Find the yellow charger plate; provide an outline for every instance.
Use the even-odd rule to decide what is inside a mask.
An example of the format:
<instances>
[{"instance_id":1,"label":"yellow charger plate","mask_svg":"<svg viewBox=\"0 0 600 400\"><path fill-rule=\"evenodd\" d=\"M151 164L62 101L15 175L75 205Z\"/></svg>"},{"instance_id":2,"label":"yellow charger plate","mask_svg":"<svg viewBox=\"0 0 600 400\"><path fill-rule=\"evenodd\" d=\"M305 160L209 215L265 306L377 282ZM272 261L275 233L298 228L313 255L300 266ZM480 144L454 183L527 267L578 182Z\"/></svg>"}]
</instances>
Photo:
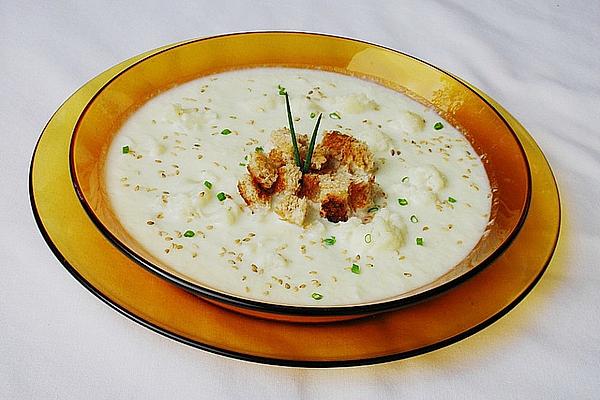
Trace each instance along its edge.
<instances>
[{"instance_id":1,"label":"yellow charger plate","mask_svg":"<svg viewBox=\"0 0 600 400\"><path fill-rule=\"evenodd\" d=\"M544 272L556 247L560 225L560 206L557 186L550 168L541 151L527 132L507 111L479 90L469 85L498 110L516 133L525 151L531 169L532 191L529 212L521 229L511 245L490 266L471 278L437 297L399 310L356 320L324 324L298 324L255 318L229 311L199 298L159 278L136 264L111 244L94 225L82 207L73 188L69 170L69 145L76 122L86 105L104 84L125 69L141 59L172 46L167 46L132 58L104 72L84 85L59 108L45 128L36 147L30 168L30 198L35 217L44 238L59 260L76 279L97 296L118 311L137 322L157 332L184 343L225 356L269 364L310 367L328 367L373 364L404 358L437 349L467 337L494 322L526 296Z\"/></svg>"}]
</instances>

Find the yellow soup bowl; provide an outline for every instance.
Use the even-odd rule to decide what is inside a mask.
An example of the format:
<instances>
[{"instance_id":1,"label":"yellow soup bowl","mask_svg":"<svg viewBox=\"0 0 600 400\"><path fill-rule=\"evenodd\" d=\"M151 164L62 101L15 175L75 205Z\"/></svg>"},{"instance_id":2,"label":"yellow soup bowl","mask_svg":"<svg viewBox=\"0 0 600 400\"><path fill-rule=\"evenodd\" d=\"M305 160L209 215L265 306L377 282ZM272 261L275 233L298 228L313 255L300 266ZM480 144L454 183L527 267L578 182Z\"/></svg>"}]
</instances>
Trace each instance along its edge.
<instances>
[{"instance_id":1,"label":"yellow soup bowl","mask_svg":"<svg viewBox=\"0 0 600 400\"><path fill-rule=\"evenodd\" d=\"M85 209L100 231L118 248L143 267L163 278L205 299L234 310L261 317L296 322L322 322L353 318L396 309L436 295L462 282L491 263L512 241L526 217L530 196L530 173L528 161L516 135L501 115L489 102L452 75L432 65L400 52L361 41L319 34L288 32L258 32L226 35L195 40L168 46L141 59L114 77L99 90L80 115L72 138L70 152L70 168L74 187ZM126 231L112 209L107 193L104 173L107 150L114 137L126 119L150 98L177 85L204 76L228 70L265 66L308 68L332 71L367 79L401 92L432 108L464 133L482 159L492 187L492 208L489 226L483 237L465 259L440 278L414 290L374 302L331 306L298 306L259 301L234 295L204 284L180 273L154 256Z\"/></svg>"}]
</instances>

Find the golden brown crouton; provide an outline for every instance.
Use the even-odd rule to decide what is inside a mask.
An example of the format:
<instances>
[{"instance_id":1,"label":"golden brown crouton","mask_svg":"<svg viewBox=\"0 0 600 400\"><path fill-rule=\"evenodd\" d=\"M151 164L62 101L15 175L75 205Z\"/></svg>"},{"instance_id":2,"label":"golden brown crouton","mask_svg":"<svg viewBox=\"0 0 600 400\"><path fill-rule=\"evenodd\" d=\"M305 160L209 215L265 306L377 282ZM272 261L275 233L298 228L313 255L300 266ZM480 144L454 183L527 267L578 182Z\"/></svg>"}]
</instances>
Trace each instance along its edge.
<instances>
[{"instance_id":1,"label":"golden brown crouton","mask_svg":"<svg viewBox=\"0 0 600 400\"><path fill-rule=\"evenodd\" d=\"M253 180L249 175L246 175L239 180L237 185L238 191L248 206L252 208L259 207L268 207L269 203L269 194L256 185L256 184Z\"/></svg>"},{"instance_id":2,"label":"golden brown crouton","mask_svg":"<svg viewBox=\"0 0 600 400\"><path fill-rule=\"evenodd\" d=\"M288 192L286 193L296 194L299 188L302 175L301 171L296 165L292 163L288 163L281 167L277 171L277 179L273 187L273 193Z\"/></svg>"},{"instance_id":3,"label":"golden brown crouton","mask_svg":"<svg viewBox=\"0 0 600 400\"><path fill-rule=\"evenodd\" d=\"M301 181L300 190L298 194L301 197L305 197L312 201L316 202L319 201L320 191L320 176L316 174L312 173L304 174Z\"/></svg>"},{"instance_id":4,"label":"golden brown crouton","mask_svg":"<svg viewBox=\"0 0 600 400\"><path fill-rule=\"evenodd\" d=\"M373 182L367 181L354 181L350 183L348 189L349 197L349 205L351 209L355 211L372 205L373 203L372 196Z\"/></svg>"},{"instance_id":5,"label":"golden brown crouton","mask_svg":"<svg viewBox=\"0 0 600 400\"><path fill-rule=\"evenodd\" d=\"M270 162L268 157L261 151L255 151L252 155L247 167L248 172L254 181L264 190L269 190L277 179L277 170Z\"/></svg>"},{"instance_id":6,"label":"golden brown crouton","mask_svg":"<svg viewBox=\"0 0 600 400\"><path fill-rule=\"evenodd\" d=\"M330 221L335 223L347 221L349 216L348 196L347 193L329 193L322 199L321 204L320 215Z\"/></svg>"},{"instance_id":7,"label":"golden brown crouton","mask_svg":"<svg viewBox=\"0 0 600 400\"><path fill-rule=\"evenodd\" d=\"M333 157L343 165L349 166L351 171L356 169L360 169L371 174L374 170L374 166L373 157L367 145L351 136L335 131L327 131L324 135L321 144L328 157Z\"/></svg>"},{"instance_id":8,"label":"golden brown crouton","mask_svg":"<svg viewBox=\"0 0 600 400\"><path fill-rule=\"evenodd\" d=\"M291 193L285 193L276 197L273 202L275 212L283 219L301 226L304 225L305 218L308 210L308 201L304 198L300 198Z\"/></svg>"}]
</instances>

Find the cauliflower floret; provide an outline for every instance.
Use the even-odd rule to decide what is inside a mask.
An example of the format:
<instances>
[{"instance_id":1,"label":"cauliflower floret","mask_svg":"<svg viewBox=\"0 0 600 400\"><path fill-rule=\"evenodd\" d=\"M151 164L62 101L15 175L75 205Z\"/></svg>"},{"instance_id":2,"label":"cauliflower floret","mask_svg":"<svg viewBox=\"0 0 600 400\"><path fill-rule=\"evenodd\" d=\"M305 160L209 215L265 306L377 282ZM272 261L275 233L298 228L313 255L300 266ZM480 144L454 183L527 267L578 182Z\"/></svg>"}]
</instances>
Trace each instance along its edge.
<instances>
[{"instance_id":1,"label":"cauliflower floret","mask_svg":"<svg viewBox=\"0 0 600 400\"><path fill-rule=\"evenodd\" d=\"M439 191L445 187L445 179L442 173L433 165L423 165L411 169L408 175L410 185L419 188L438 194Z\"/></svg>"},{"instance_id":2,"label":"cauliflower floret","mask_svg":"<svg viewBox=\"0 0 600 400\"><path fill-rule=\"evenodd\" d=\"M379 106L376 102L370 99L363 93L359 94L353 94L339 97L338 100L342 105L344 111L352 114L356 114L364 112L371 110L378 110Z\"/></svg>"},{"instance_id":3,"label":"cauliflower floret","mask_svg":"<svg viewBox=\"0 0 600 400\"><path fill-rule=\"evenodd\" d=\"M424 118L420 115L416 113L409 111L404 111L399 113L399 117L394 125L398 125L404 131L410 134L418 133L424 130L425 126L425 122Z\"/></svg>"}]
</instances>

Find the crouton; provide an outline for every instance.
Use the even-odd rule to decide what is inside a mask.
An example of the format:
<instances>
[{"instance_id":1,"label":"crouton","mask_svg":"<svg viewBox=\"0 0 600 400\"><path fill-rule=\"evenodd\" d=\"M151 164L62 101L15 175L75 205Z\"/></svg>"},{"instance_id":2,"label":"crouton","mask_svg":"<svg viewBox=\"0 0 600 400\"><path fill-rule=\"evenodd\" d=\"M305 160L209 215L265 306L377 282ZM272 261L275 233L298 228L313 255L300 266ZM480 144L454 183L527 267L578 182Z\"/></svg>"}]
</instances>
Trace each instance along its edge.
<instances>
[{"instance_id":1,"label":"crouton","mask_svg":"<svg viewBox=\"0 0 600 400\"><path fill-rule=\"evenodd\" d=\"M349 205L354 212L358 210L373 205L372 196L373 182L367 181L361 180L363 181L352 181L348 187L349 199Z\"/></svg>"},{"instance_id":2,"label":"crouton","mask_svg":"<svg viewBox=\"0 0 600 400\"><path fill-rule=\"evenodd\" d=\"M254 182L264 190L268 190L272 187L278 177L277 170L269 161L269 158L261 151L256 151L251 156L250 162L248 164L247 169Z\"/></svg>"},{"instance_id":3,"label":"crouton","mask_svg":"<svg viewBox=\"0 0 600 400\"><path fill-rule=\"evenodd\" d=\"M306 199L298 197L291 193L285 193L274 198L274 211L283 219L298 225L303 226L308 210L308 203Z\"/></svg>"},{"instance_id":4,"label":"crouton","mask_svg":"<svg viewBox=\"0 0 600 400\"><path fill-rule=\"evenodd\" d=\"M302 178L300 188L298 195L301 197L305 197L312 201L316 202L319 201L320 189L320 177L318 174L310 173L305 173Z\"/></svg>"},{"instance_id":5,"label":"crouton","mask_svg":"<svg viewBox=\"0 0 600 400\"><path fill-rule=\"evenodd\" d=\"M253 179L248 175L246 175L239 180L237 185L238 191L248 206L252 208L261 207L268 207L270 199L269 194L256 185Z\"/></svg>"},{"instance_id":6,"label":"crouton","mask_svg":"<svg viewBox=\"0 0 600 400\"><path fill-rule=\"evenodd\" d=\"M300 186L300 181L302 177L302 173L300 169L293 163L289 163L277 169L277 179L274 184L272 192L275 194L281 192L285 192L293 194L296 194Z\"/></svg>"},{"instance_id":7,"label":"crouton","mask_svg":"<svg viewBox=\"0 0 600 400\"><path fill-rule=\"evenodd\" d=\"M368 173L374 173L374 167L373 156L368 147L365 143L358 140L351 136L335 131L326 131L323 137L321 144L328 157L334 157L340 164L348 166L352 172L356 169L362 170Z\"/></svg>"},{"instance_id":8,"label":"crouton","mask_svg":"<svg viewBox=\"0 0 600 400\"><path fill-rule=\"evenodd\" d=\"M330 221L335 223L340 222L344 222L348 220L349 214L348 197L347 193L330 193L325 195L321 202L320 215Z\"/></svg>"}]
</instances>

